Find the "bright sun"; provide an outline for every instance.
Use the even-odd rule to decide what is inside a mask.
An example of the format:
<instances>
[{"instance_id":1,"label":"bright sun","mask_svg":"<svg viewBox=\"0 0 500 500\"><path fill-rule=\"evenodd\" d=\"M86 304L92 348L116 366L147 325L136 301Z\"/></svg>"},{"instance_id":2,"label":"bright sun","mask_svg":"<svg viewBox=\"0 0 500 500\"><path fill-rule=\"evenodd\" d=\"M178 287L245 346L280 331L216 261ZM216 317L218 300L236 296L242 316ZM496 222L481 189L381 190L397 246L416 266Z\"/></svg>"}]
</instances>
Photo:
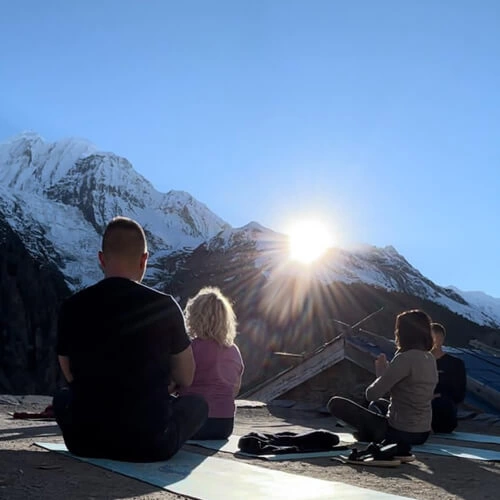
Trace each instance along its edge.
<instances>
[{"instance_id":1,"label":"bright sun","mask_svg":"<svg viewBox=\"0 0 500 500\"><path fill-rule=\"evenodd\" d=\"M317 221L302 221L295 224L289 232L289 238L290 258L304 263L311 263L322 255L332 244L332 237L324 225Z\"/></svg>"}]
</instances>

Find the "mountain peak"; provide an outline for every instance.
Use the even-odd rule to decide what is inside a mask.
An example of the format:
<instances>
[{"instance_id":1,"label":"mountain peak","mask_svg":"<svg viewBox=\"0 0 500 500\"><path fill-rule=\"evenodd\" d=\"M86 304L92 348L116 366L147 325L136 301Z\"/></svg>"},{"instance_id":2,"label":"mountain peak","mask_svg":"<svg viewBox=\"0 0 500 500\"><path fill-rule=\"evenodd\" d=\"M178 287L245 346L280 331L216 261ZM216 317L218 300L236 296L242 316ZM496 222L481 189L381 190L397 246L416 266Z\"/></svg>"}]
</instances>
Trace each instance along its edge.
<instances>
[{"instance_id":1,"label":"mountain peak","mask_svg":"<svg viewBox=\"0 0 500 500\"><path fill-rule=\"evenodd\" d=\"M259 223L255 221L252 221L237 230L244 231L252 231L263 232L272 231Z\"/></svg>"},{"instance_id":2,"label":"mountain peak","mask_svg":"<svg viewBox=\"0 0 500 500\"><path fill-rule=\"evenodd\" d=\"M25 132L0 145L0 187L2 194L0 206L8 222L24 239L25 245L35 254L46 254L45 248L57 248L61 255L48 258L58 259L57 265L66 277L71 287L75 289L100 279L100 271L95 267L94 250L107 222L117 215L125 215L140 222L147 232L152 256L150 261L153 269L156 261L155 254L159 255L196 247L230 226L188 193L183 191L158 192L151 183L136 171L128 160L113 153L100 151L89 141L73 138L64 139L53 143L45 142L37 133ZM89 258L81 252L88 252Z\"/></svg>"},{"instance_id":3,"label":"mountain peak","mask_svg":"<svg viewBox=\"0 0 500 500\"><path fill-rule=\"evenodd\" d=\"M41 136L33 132L24 132L3 143L0 143L0 180L1 184L17 191L27 191L39 193L59 181L75 165L76 161L89 155L96 151L96 147L88 141L71 138L52 143L44 141Z\"/></svg>"},{"instance_id":4,"label":"mountain peak","mask_svg":"<svg viewBox=\"0 0 500 500\"><path fill-rule=\"evenodd\" d=\"M6 140L5 143L12 143L22 141L38 141L45 142L44 138L40 136L37 132L29 130L27 130L20 132L20 133L13 136Z\"/></svg>"}]
</instances>

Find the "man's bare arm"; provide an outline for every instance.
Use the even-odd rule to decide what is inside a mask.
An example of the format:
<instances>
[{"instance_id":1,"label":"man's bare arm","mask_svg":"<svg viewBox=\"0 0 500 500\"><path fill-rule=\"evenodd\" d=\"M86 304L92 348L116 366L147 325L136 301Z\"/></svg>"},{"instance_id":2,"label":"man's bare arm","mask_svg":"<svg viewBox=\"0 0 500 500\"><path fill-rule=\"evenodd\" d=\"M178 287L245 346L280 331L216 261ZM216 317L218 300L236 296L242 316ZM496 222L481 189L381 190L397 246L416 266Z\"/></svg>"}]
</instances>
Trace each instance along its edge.
<instances>
[{"instance_id":1,"label":"man's bare arm","mask_svg":"<svg viewBox=\"0 0 500 500\"><path fill-rule=\"evenodd\" d=\"M171 378L177 387L189 387L193 382L195 370L195 363L192 348L193 347L189 346L186 349L177 354L170 356L171 368Z\"/></svg>"},{"instance_id":2,"label":"man's bare arm","mask_svg":"<svg viewBox=\"0 0 500 500\"><path fill-rule=\"evenodd\" d=\"M73 380L73 376L71 372L69 358L68 356L63 356L59 355L58 358L61 369L65 378L68 383L71 383Z\"/></svg>"}]
</instances>

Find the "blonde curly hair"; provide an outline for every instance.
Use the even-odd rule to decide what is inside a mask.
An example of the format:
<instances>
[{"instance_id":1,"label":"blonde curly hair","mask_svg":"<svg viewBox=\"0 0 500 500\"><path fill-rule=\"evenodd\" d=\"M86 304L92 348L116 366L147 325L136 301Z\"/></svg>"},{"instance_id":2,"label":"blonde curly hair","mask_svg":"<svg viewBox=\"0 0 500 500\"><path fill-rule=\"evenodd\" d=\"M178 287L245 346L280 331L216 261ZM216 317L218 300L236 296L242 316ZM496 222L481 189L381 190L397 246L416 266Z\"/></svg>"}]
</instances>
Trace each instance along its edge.
<instances>
[{"instance_id":1,"label":"blonde curly hair","mask_svg":"<svg viewBox=\"0 0 500 500\"><path fill-rule=\"evenodd\" d=\"M189 299L185 309L185 315L187 328L191 337L203 339L210 339L214 340L221 345L228 347L233 345L237 326L236 316L229 300L224 296L219 288L215 287L204 287L197 293L195 297Z\"/></svg>"}]
</instances>

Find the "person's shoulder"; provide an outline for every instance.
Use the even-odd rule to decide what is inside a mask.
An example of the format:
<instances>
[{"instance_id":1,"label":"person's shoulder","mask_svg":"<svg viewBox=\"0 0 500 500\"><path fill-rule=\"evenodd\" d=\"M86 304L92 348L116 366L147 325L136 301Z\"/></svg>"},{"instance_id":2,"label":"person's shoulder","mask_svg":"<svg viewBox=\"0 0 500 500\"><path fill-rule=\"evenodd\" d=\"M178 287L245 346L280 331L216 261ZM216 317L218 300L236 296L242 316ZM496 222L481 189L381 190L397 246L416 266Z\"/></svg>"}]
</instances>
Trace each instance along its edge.
<instances>
[{"instance_id":1,"label":"person's shoulder","mask_svg":"<svg viewBox=\"0 0 500 500\"><path fill-rule=\"evenodd\" d=\"M236 360L242 364L243 364L243 361L240 349L239 348L236 344L233 343L230 347L231 356Z\"/></svg>"},{"instance_id":2,"label":"person's shoulder","mask_svg":"<svg viewBox=\"0 0 500 500\"><path fill-rule=\"evenodd\" d=\"M409 350L396 354L396 356L400 356L408 361L416 362L418 363L425 362L429 362L435 364L435 359L431 352L418 349L409 349Z\"/></svg>"},{"instance_id":3,"label":"person's shoulder","mask_svg":"<svg viewBox=\"0 0 500 500\"><path fill-rule=\"evenodd\" d=\"M208 357L212 358L218 356L219 348L219 344L213 340L209 339L195 337L191 339L191 345L194 354L197 359L200 358L206 359Z\"/></svg>"},{"instance_id":4,"label":"person's shoulder","mask_svg":"<svg viewBox=\"0 0 500 500\"><path fill-rule=\"evenodd\" d=\"M74 293L67 301L77 301L96 295L112 293L113 291L127 289L138 284L135 282L126 278L111 277L105 278Z\"/></svg>"},{"instance_id":5,"label":"person's shoulder","mask_svg":"<svg viewBox=\"0 0 500 500\"><path fill-rule=\"evenodd\" d=\"M241 353L239 348L234 342L232 345L227 348L231 351L231 352L240 356L241 356Z\"/></svg>"},{"instance_id":6,"label":"person's shoulder","mask_svg":"<svg viewBox=\"0 0 500 500\"><path fill-rule=\"evenodd\" d=\"M411 350L397 351L392 359L392 361L397 360L412 358L415 356L414 349L409 349Z\"/></svg>"},{"instance_id":7,"label":"person's shoulder","mask_svg":"<svg viewBox=\"0 0 500 500\"><path fill-rule=\"evenodd\" d=\"M143 283L135 282L133 282L133 286L134 285L136 290L147 295L157 296L159 297L163 296L167 296L167 294L161 291L151 287Z\"/></svg>"},{"instance_id":8,"label":"person's shoulder","mask_svg":"<svg viewBox=\"0 0 500 500\"><path fill-rule=\"evenodd\" d=\"M207 339L200 338L198 337L194 337L193 339L192 337L192 342L193 348L196 347L198 347L211 346L213 342Z\"/></svg>"},{"instance_id":9,"label":"person's shoulder","mask_svg":"<svg viewBox=\"0 0 500 500\"><path fill-rule=\"evenodd\" d=\"M405 351L397 351L390 362L391 365L397 366L401 366L402 364L406 365L410 365L413 361L415 357L414 353L411 352L414 350L409 350Z\"/></svg>"},{"instance_id":10,"label":"person's shoulder","mask_svg":"<svg viewBox=\"0 0 500 500\"><path fill-rule=\"evenodd\" d=\"M100 289L101 283L105 280L101 280L101 281L74 292L73 294L69 296L63 301L62 306L66 308L77 307L79 304L100 293Z\"/></svg>"},{"instance_id":11,"label":"person's shoulder","mask_svg":"<svg viewBox=\"0 0 500 500\"><path fill-rule=\"evenodd\" d=\"M463 360L457 357L447 353L446 355L448 359L448 361L456 366L465 366L465 364Z\"/></svg>"},{"instance_id":12,"label":"person's shoulder","mask_svg":"<svg viewBox=\"0 0 500 500\"><path fill-rule=\"evenodd\" d=\"M138 293L144 294L146 296L154 300L162 302L167 305L178 306L177 300L170 294L161 291L141 283L135 283Z\"/></svg>"},{"instance_id":13,"label":"person's shoulder","mask_svg":"<svg viewBox=\"0 0 500 500\"><path fill-rule=\"evenodd\" d=\"M200 349L207 350L209 349L216 350L223 348L218 342L213 339L207 338L193 337L192 342L193 346L195 346Z\"/></svg>"}]
</instances>

